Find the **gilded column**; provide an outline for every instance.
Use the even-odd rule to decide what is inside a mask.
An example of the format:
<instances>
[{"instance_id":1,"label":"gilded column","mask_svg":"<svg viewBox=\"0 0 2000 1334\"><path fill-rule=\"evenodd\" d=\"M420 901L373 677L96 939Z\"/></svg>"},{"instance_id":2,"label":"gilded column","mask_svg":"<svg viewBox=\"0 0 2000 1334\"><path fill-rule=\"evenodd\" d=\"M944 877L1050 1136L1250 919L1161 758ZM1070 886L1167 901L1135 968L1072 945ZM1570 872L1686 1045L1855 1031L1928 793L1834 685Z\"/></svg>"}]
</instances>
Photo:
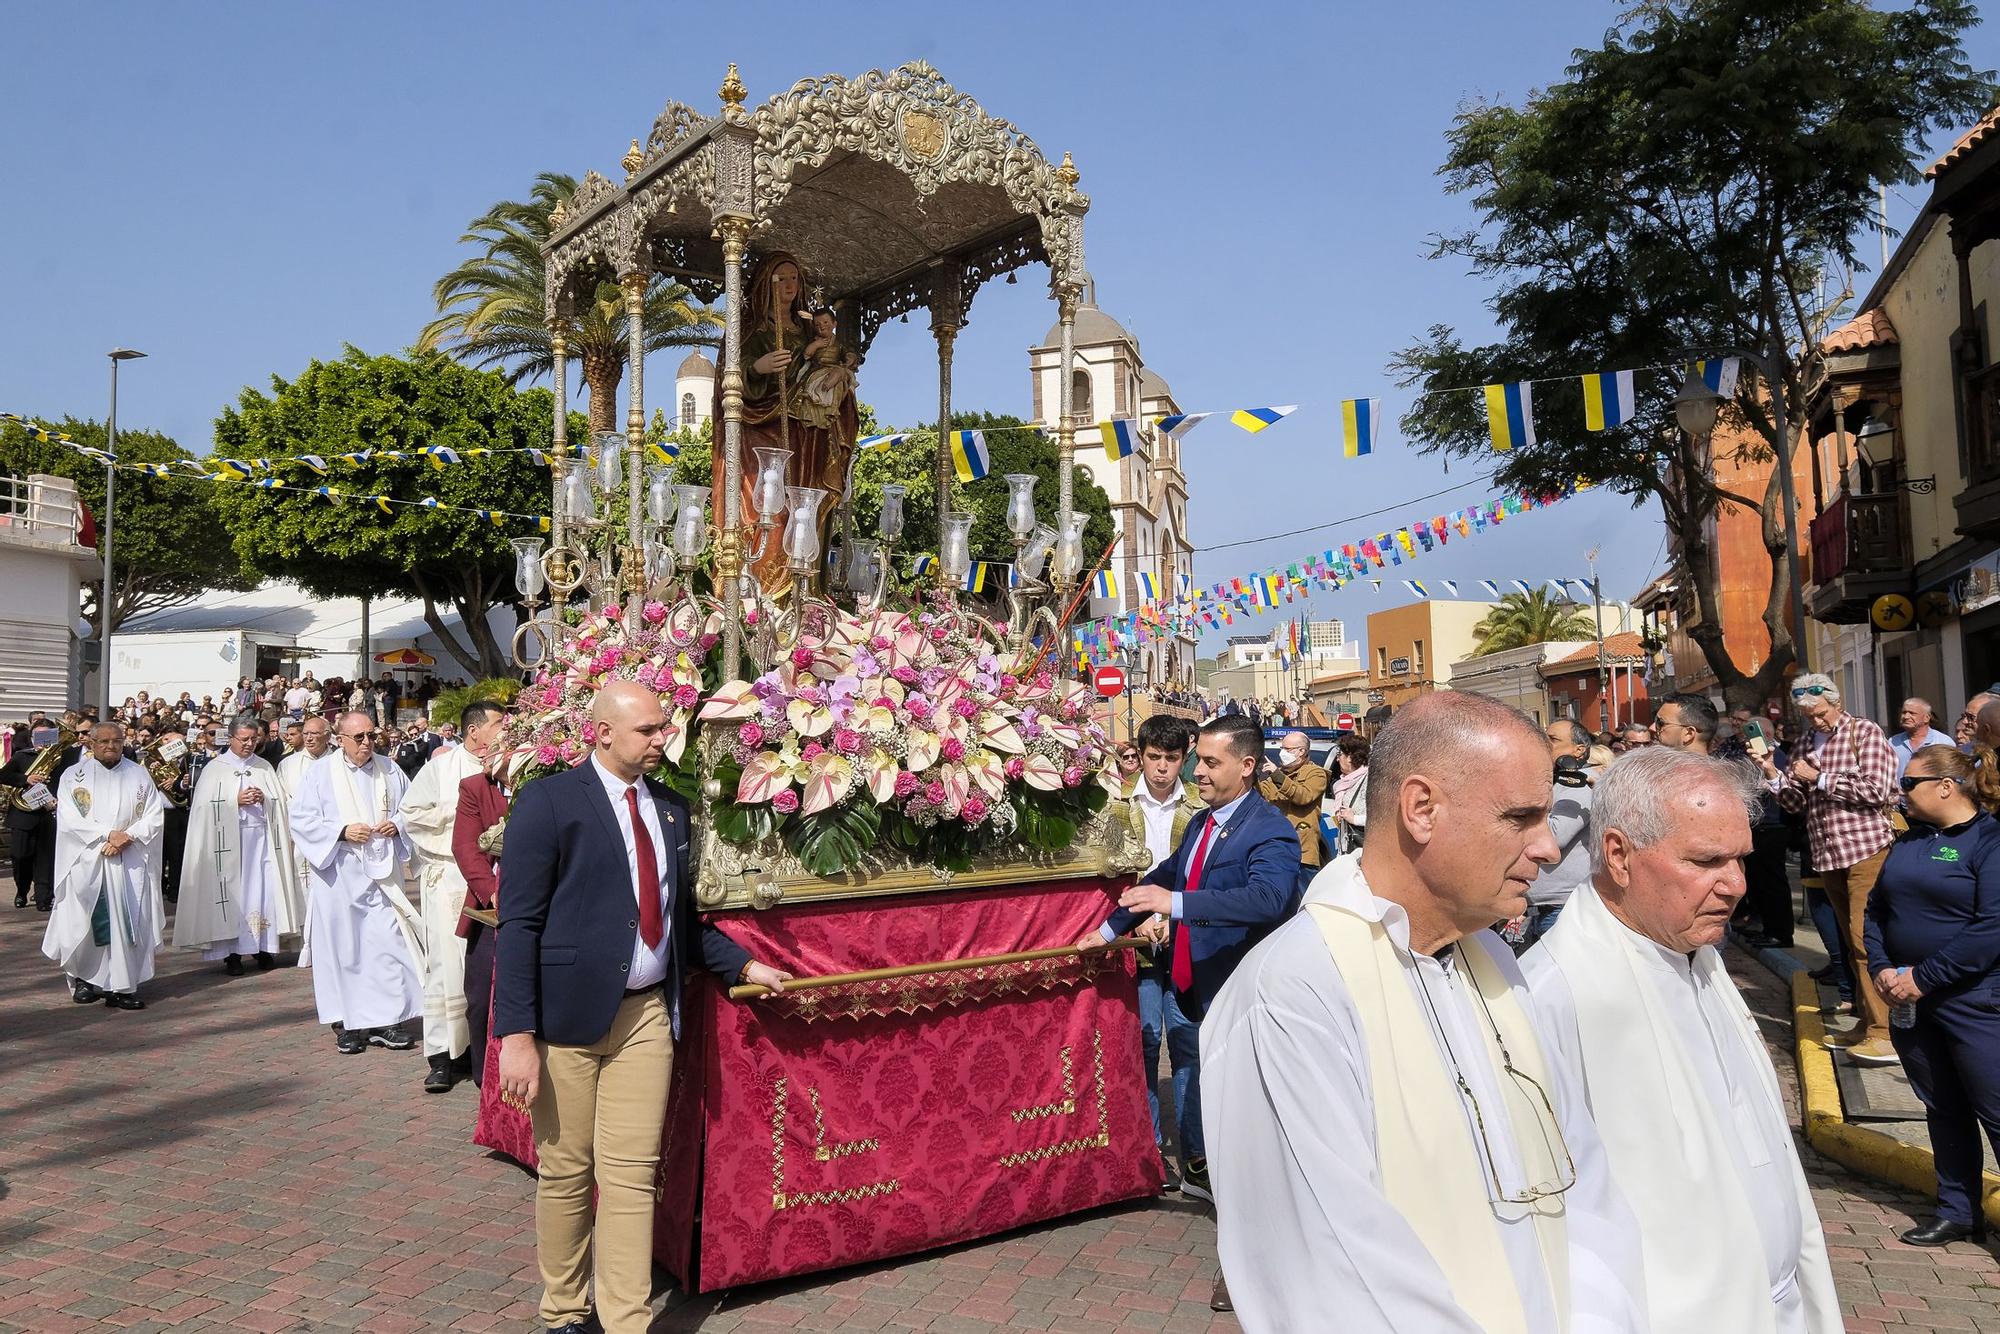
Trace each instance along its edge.
<instances>
[{"instance_id":1,"label":"gilded column","mask_svg":"<svg viewBox=\"0 0 2000 1334\"><path fill-rule=\"evenodd\" d=\"M717 222L722 242L725 314L721 372L723 418L720 447L724 451L723 494L712 498L712 511L717 533L714 567L715 578L725 604L723 673L726 679L741 675L742 610L741 599L741 510L743 374L741 364L742 322L742 266L752 222L748 217L724 217Z\"/></svg>"},{"instance_id":2,"label":"gilded column","mask_svg":"<svg viewBox=\"0 0 2000 1334\"><path fill-rule=\"evenodd\" d=\"M552 378L555 391L552 430L552 451L554 460L563 460L567 451L567 396L566 373L567 341L559 321L553 318L549 321L552 357ZM551 467L551 545L559 547L563 545L566 532L562 500L562 465L558 462Z\"/></svg>"},{"instance_id":3,"label":"gilded column","mask_svg":"<svg viewBox=\"0 0 2000 1334\"><path fill-rule=\"evenodd\" d=\"M1077 289L1065 284L1058 292L1060 332L1057 441L1059 452L1059 532L1066 531L1074 511L1074 475L1075 425L1073 420L1074 326L1078 297ZM1055 581L1058 590L1067 594L1071 586L1070 576L1057 567Z\"/></svg>"},{"instance_id":4,"label":"gilded column","mask_svg":"<svg viewBox=\"0 0 2000 1334\"><path fill-rule=\"evenodd\" d=\"M623 563L624 584L632 596L631 614L636 618L645 593L643 505L645 471L643 361L645 347L644 302L650 276L643 267L621 275L627 325L627 365L629 381L626 435L627 463L626 469L628 534Z\"/></svg>"},{"instance_id":5,"label":"gilded column","mask_svg":"<svg viewBox=\"0 0 2000 1334\"><path fill-rule=\"evenodd\" d=\"M938 433L934 463L938 532L941 544L943 529L943 516L951 509L950 488L954 470L948 446L952 403L951 378L956 335L964 324L963 270L953 263L944 263L934 270L930 308L932 317L931 328L938 345L939 384ZM941 589L948 586L949 577L944 568L941 545L934 566L936 582Z\"/></svg>"}]
</instances>

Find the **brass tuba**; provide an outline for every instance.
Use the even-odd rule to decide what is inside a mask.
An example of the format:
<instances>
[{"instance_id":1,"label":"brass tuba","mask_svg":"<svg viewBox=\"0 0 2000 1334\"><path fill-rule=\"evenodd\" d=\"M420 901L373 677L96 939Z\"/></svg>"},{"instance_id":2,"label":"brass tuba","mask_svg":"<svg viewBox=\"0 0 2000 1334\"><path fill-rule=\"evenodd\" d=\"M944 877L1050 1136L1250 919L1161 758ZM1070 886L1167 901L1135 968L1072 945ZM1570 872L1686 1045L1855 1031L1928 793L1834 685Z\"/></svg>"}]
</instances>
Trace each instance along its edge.
<instances>
[{"instance_id":1,"label":"brass tuba","mask_svg":"<svg viewBox=\"0 0 2000 1334\"><path fill-rule=\"evenodd\" d=\"M61 761L63 753L78 739L79 731L65 724L58 724L58 737L54 742L41 750L25 772L23 785L0 789L0 795L5 797L7 806L13 810L30 811L38 809L27 804L26 791L39 784L47 785Z\"/></svg>"},{"instance_id":2,"label":"brass tuba","mask_svg":"<svg viewBox=\"0 0 2000 1334\"><path fill-rule=\"evenodd\" d=\"M168 807L178 809L187 805L187 795L175 796L175 789L179 786L183 764L188 753L186 742L177 736L165 736L148 743L141 751L140 760L155 783ZM178 746L177 753L165 754L163 748L170 740Z\"/></svg>"}]
</instances>

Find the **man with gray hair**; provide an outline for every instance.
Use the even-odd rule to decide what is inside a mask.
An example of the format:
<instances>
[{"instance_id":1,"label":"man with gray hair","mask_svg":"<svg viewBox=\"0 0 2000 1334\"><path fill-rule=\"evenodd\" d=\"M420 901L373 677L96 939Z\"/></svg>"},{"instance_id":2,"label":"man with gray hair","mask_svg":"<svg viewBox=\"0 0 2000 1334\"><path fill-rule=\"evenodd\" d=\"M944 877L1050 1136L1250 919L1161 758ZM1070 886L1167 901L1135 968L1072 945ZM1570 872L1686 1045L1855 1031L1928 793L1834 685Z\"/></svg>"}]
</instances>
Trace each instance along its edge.
<instances>
[{"instance_id":1,"label":"man with gray hair","mask_svg":"<svg viewBox=\"0 0 2000 1334\"><path fill-rule=\"evenodd\" d=\"M252 954L259 969L272 968L283 937L300 934L304 920L302 887L288 829L289 798L273 767L254 753L259 733L258 720L246 713L231 722L227 748L202 767L192 795L174 932L176 948L201 948L207 960L222 960L228 975L243 974L243 954Z\"/></svg>"},{"instance_id":2,"label":"man with gray hair","mask_svg":"<svg viewBox=\"0 0 2000 1334\"><path fill-rule=\"evenodd\" d=\"M1899 781L1907 768L1912 754L1928 745L1949 744L1935 726L1935 710L1928 701L1919 697L1912 697L1903 701L1899 714L1899 722L1902 730L1889 740L1896 757L1896 776Z\"/></svg>"},{"instance_id":3,"label":"man with gray hair","mask_svg":"<svg viewBox=\"0 0 2000 1334\"><path fill-rule=\"evenodd\" d=\"M1844 710L1839 687L1825 674L1809 673L1793 678L1792 701L1811 726L1782 773L1767 756L1760 764L1783 808L1804 815L1811 854L1840 929L1848 965L1854 972L1854 1000L1864 1019L1857 1028L1826 1038L1828 1048L1845 1051L1855 1064L1890 1065L1898 1062L1888 1037L1888 1006L1866 976L1865 907L1894 837L1886 812L1898 799L1894 753L1880 727Z\"/></svg>"},{"instance_id":4,"label":"man with gray hair","mask_svg":"<svg viewBox=\"0 0 2000 1334\"><path fill-rule=\"evenodd\" d=\"M1716 948L1746 887L1740 860L1751 851L1757 785L1748 768L1666 744L1625 755L1598 780L1591 822L1592 881L1577 890L1561 920L1522 961L1534 1004L1552 1050L1586 1094L1614 1175L1639 1224L1652 1334L1706 1334L1716 1326L1744 1334L1838 1334L1843 1325L1822 1229L1796 1152L1778 1081L1757 1029Z\"/></svg>"}]
</instances>

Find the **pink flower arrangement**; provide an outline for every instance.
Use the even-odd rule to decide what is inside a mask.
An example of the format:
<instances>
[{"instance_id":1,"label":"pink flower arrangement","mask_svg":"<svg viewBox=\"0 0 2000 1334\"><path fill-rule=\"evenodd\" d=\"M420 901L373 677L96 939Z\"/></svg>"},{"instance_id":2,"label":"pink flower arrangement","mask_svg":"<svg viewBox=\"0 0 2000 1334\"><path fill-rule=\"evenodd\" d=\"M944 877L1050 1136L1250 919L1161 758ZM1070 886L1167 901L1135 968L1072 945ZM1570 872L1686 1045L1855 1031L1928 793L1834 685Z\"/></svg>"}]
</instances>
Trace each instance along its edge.
<instances>
[{"instance_id":1,"label":"pink flower arrangement","mask_svg":"<svg viewBox=\"0 0 2000 1334\"><path fill-rule=\"evenodd\" d=\"M1090 688L1040 670L1028 678L1006 669L990 641L953 613L880 611L842 614L807 635L763 675L718 686L698 712L701 721L733 724L731 757L747 751L732 799L740 805L768 805L775 814L808 817L853 801L891 806L922 825L944 820L1011 829L1010 786L1054 793L1078 786L1104 767L1109 743L1093 718Z\"/></svg>"}]
</instances>

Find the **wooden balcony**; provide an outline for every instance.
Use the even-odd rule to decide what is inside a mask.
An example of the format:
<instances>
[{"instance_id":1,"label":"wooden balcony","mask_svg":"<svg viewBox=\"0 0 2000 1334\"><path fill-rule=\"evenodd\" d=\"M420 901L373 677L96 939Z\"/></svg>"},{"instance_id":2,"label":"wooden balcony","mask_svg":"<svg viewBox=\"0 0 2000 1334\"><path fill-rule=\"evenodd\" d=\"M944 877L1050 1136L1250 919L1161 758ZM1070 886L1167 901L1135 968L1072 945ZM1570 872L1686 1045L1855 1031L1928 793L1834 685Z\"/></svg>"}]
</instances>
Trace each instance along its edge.
<instances>
[{"instance_id":1,"label":"wooden balcony","mask_svg":"<svg viewBox=\"0 0 2000 1334\"><path fill-rule=\"evenodd\" d=\"M2000 539L2000 366L1993 366L1966 379L1967 418L1965 425L1968 461L1966 487L1954 496L1957 532L1972 538Z\"/></svg>"},{"instance_id":2,"label":"wooden balcony","mask_svg":"<svg viewBox=\"0 0 2000 1334\"><path fill-rule=\"evenodd\" d=\"M1832 623L1858 623L1867 621L1871 604L1883 594L1908 591L1912 563L1906 548L1899 493L1849 495L1842 492L1813 520L1810 531L1811 559L1808 611L1815 619Z\"/></svg>"}]
</instances>

